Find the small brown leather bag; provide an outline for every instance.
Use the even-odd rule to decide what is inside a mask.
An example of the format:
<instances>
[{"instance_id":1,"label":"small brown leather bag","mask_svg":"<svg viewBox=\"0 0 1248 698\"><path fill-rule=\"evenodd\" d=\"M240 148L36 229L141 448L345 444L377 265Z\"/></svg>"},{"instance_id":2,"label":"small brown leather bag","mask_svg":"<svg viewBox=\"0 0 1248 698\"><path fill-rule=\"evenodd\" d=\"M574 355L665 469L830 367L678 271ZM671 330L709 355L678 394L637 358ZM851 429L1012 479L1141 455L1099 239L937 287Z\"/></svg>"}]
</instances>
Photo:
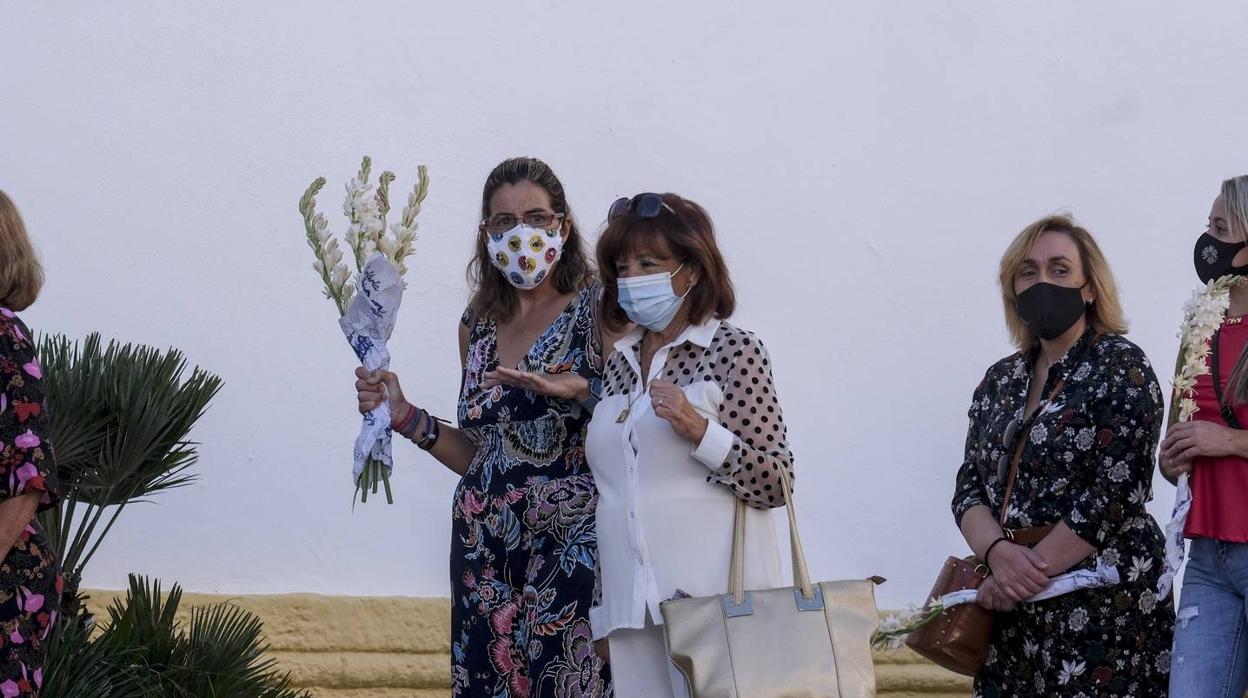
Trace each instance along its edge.
<instances>
[{"instance_id":1,"label":"small brown leather bag","mask_svg":"<svg viewBox=\"0 0 1248 698\"><path fill-rule=\"evenodd\" d=\"M919 654L940 666L957 673L972 676L978 673L987 656L994 621L992 612L976 604L967 603L946 610L933 620L914 631L906 638L906 645ZM954 591L977 588L987 576L987 568L972 557L964 559L951 556L945 562L932 589L930 598L937 598Z\"/></svg>"},{"instance_id":2,"label":"small brown leather bag","mask_svg":"<svg viewBox=\"0 0 1248 698\"><path fill-rule=\"evenodd\" d=\"M987 658L993 628L994 616L992 612L973 602L947 609L937 617L908 635L906 645L915 652L944 668L968 676L976 676ZM974 557L964 558L950 557L945 561L928 598L937 599L951 592L978 588L990 572L986 564ZM1007 485L1000 510L999 523L1008 540L1025 545L1035 545L1053 526L1048 526L1014 532L1004 526L1023 450L1035 420L1034 414L1020 436L1010 465ZM1064 380L1058 380L1047 400L1052 400L1063 387Z\"/></svg>"}]
</instances>

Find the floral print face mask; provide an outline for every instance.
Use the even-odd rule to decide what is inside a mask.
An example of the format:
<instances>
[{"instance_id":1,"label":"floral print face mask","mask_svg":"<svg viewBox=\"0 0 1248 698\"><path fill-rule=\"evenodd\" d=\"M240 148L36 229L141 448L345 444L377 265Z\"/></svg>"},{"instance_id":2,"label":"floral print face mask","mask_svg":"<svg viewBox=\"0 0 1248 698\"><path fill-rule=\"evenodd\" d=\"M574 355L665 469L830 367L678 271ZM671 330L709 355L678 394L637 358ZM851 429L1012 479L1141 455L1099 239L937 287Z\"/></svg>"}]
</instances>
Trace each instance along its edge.
<instances>
[{"instance_id":1,"label":"floral print face mask","mask_svg":"<svg viewBox=\"0 0 1248 698\"><path fill-rule=\"evenodd\" d=\"M507 231L499 233L487 233L487 245L493 265L518 289L527 290L535 288L547 278L550 269L561 256L563 241L559 227L547 230L520 224Z\"/></svg>"}]
</instances>

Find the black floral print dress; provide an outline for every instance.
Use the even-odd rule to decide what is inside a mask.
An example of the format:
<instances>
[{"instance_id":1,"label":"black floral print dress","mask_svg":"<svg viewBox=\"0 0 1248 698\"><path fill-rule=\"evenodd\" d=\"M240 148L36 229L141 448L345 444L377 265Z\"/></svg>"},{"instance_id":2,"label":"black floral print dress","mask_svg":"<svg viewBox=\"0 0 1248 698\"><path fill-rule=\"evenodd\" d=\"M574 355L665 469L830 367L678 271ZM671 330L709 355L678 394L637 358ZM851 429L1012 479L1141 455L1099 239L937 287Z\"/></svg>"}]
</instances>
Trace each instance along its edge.
<instances>
[{"instance_id":1,"label":"black floral print dress","mask_svg":"<svg viewBox=\"0 0 1248 698\"><path fill-rule=\"evenodd\" d=\"M10 310L0 307L0 501L36 492L40 495L40 511L56 504L59 488L52 448L48 440L48 416L44 396L43 375L28 329ZM63 586L58 558L35 520L28 524L0 564L0 697L37 696L42 685L46 641L55 623Z\"/></svg>"},{"instance_id":2,"label":"black floral print dress","mask_svg":"<svg viewBox=\"0 0 1248 698\"><path fill-rule=\"evenodd\" d=\"M1021 604L1011 612L997 613L991 651L975 683L975 696L985 698L1036 696L1148 698L1167 694L1174 612L1171 600L1159 600L1155 591L1163 563L1163 535L1144 506L1150 499L1154 457L1163 420L1162 394L1152 367L1141 350L1122 336L1087 332L1049 372L1043 394L1047 398L1059 377L1066 376L1065 386L1049 405L1042 401L1022 456L1006 526L1020 528L1064 522L1082 539L1095 546L1098 553L1071 569L1095 569L1097 559L1118 568L1122 583L1114 587L1081 590L1045 601ZM958 474L952 508L957 522L972 506L987 505L998 517L1006 483L997 473L997 461L1017 444L1002 444L1008 423L1024 414L1036 350L1007 357L990 368L973 396L964 462Z\"/></svg>"},{"instance_id":3,"label":"black floral print dress","mask_svg":"<svg viewBox=\"0 0 1248 698\"><path fill-rule=\"evenodd\" d=\"M455 492L451 554L453 695L476 698L597 697L610 694L609 672L594 651L588 613L593 600L598 560L594 517L598 496L585 457L585 430L591 414L573 401L550 399L511 387L482 388L483 374L498 366L496 323L484 320L471 325L458 417L461 426L479 449ZM600 285L582 290L521 361L519 369L532 372L573 372L588 378L601 375L602 359L596 319Z\"/></svg>"}]
</instances>

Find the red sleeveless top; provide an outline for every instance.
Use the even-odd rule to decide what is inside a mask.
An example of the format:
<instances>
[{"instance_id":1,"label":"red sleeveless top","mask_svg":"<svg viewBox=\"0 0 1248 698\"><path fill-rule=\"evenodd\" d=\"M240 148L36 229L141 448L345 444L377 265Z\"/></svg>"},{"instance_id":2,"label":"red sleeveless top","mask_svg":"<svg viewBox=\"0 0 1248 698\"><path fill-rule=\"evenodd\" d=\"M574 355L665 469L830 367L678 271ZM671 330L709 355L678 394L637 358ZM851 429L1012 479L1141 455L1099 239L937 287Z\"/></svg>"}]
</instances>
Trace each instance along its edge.
<instances>
[{"instance_id":1,"label":"red sleeveless top","mask_svg":"<svg viewBox=\"0 0 1248 698\"><path fill-rule=\"evenodd\" d=\"M1185 527L1185 535L1190 538L1199 537L1238 543L1248 543L1248 459L1238 456L1218 458L1199 457L1195 459L1190 482L1194 496ZM1248 342L1248 322L1242 317L1227 318L1222 327L1219 350L1219 366L1224 398L1230 400L1226 387L1233 369ZM1195 399L1199 409L1191 419L1208 421L1225 426L1213 387L1211 372L1197 378ZM1248 428L1248 404L1234 407L1234 413L1241 426ZM1212 353L1206 361L1212 361Z\"/></svg>"}]
</instances>

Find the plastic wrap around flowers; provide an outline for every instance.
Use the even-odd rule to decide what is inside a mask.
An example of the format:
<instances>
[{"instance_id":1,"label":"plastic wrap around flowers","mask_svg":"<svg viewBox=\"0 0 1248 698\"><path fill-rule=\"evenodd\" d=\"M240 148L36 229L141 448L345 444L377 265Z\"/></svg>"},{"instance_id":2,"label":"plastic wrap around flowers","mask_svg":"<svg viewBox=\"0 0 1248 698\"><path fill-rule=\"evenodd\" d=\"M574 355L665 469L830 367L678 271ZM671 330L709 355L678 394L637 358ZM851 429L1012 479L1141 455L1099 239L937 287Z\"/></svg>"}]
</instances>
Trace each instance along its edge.
<instances>
[{"instance_id":1,"label":"plastic wrap around flowers","mask_svg":"<svg viewBox=\"0 0 1248 698\"><path fill-rule=\"evenodd\" d=\"M351 272L337 239L329 232L327 219L316 211L316 196L326 182L324 176L314 180L299 201L308 243L316 257L312 268L320 276L325 296L334 302L340 316L339 325L361 364L370 371L389 368L390 356L387 343L394 328L404 288L405 259L412 254L417 228L416 218L427 195L429 182L425 165L418 168L418 180L408 198L399 221L386 226L390 210L389 187L396 175L388 171L381 173L375 188L370 182L371 159L365 155L358 175L347 183L343 212L350 222L344 240L354 259L355 275ZM352 477L360 502L365 502L383 486L388 503L394 503L389 480L392 469L390 415L386 402L365 415L355 444Z\"/></svg>"}]
</instances>

